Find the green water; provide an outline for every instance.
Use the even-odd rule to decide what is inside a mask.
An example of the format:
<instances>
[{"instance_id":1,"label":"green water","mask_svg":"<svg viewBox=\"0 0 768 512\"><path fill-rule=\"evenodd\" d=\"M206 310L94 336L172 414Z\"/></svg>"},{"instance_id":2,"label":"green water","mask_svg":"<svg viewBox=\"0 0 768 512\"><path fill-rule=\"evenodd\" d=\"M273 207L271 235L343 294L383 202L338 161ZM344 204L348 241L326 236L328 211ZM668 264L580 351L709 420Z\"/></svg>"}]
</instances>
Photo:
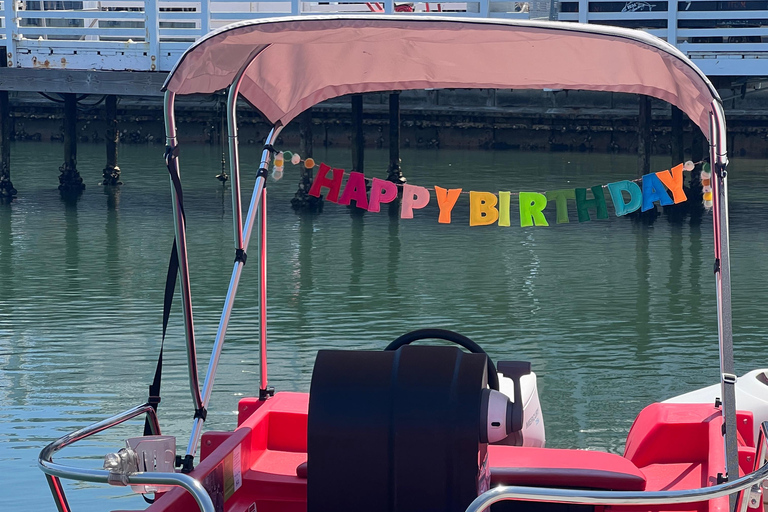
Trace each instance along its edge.
<instances>
[{"instance_id":1,"label":"green water","mask_svg":"<svg viewBox=\"0 0 768 512\"><path fill-rule=\"evenodd\" d=\"M509 227L469 227L466 195L457 204L451 225L438 225L436 206L416 212L414 220L392 220L385 212L354 217L346 207L330 204L316 217L297 216L288 205L295 189L295 171L288 165L284 180L269 183L269 376L276 389L307 391L316 350L325 347L381 348L403 332L433 325L459 331L480 343L494 359L527 359L538 375L549 446L601 449L620 453L633 418L646 404L717 382L718 368L711 218L700 226L672 225L662 218L650 228L616 217L600 221L534 228ZM168 182L160 146L122 146L119 151L124 183L117 194L107 194L99 184L104 160L102 145L80 145L79 166L88 188L75 207L61 202L56 186L63 150L58 144L18 143L13 147L13 177L19 200L0 207L0 465L2 477L1 510L55 510L42 474L36 467L37 452L55 437L145 401L159 347L163 289L173 230ZM483 191L535 191L602 184L635 176L635 156L455 151L404 151L404 171L412 184ZM187 212L193 300L202 380L231 272L233 255L230 195L213 177L220 169L221 150L205 146L183 147L180 159ZM735 160L730 171L734 325L738 373L768 365L766 301L768 233L768 161ZM258 373L256 264L246 265L211 401L207 429L229 429L235 425L238 398L258 393ZM188 440L193 407L188 387L182 318L176 301L167 338L160 419L164 432L178 436L180 453ZM142 507L143 502L121 490L90 484L66 483L73 511ZM87 467L100 467L102 454L120 448L122 437L141 434L140 421L67 449L60 460ZM383 151L366 152L367 175L384 177L387 155ZM350 167L348 150L318 151L316 158L337 167ZM242 149L247 164L246 205L259 152L251 146ZM654 160L654 171L668 167L668 157Z\"/></svg>"}]
</instances>

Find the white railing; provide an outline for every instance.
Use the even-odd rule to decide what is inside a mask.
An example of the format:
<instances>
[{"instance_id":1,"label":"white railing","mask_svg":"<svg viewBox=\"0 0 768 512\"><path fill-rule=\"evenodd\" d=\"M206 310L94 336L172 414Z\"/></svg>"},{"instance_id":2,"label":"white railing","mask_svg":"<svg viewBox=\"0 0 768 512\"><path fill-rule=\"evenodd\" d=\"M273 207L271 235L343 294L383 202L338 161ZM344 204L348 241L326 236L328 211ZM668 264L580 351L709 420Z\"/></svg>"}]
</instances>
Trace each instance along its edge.
<instances>
[{"instance_id":1,"label":"white railing","mask_svg":"<svg viewBox=\"0 0 768 512\"><path fill-rule=\"evenodd\" d=\"M768 1L762 0L731 1L715 0L655 0L562 0L558 20L565 21L613 25L642 29L674 44L700 66L705 73L713 75L756 75L765 76L768 72Z\"/></svg>"},{"instance_id":2,"label":"white railing","mask_svg":"<svg viewBox=\"0 0 768 512\"><path fill-rule=\"evenodd\" d=\"M277 16L328 13L393 13L406 12L420 14L516 18L528 18L528 3L523 1L493 0L467 0L463 2L397 2L393 0L337 2L288 0L203 0L195 1L161 0L106 0L100 1L2 0L2 39L10 56L9 65L14 67L152 71L169 71L186 48L195 40L213 29L241 20Z\"/></svg>"},{"instance_id":3,"label":"white railing","mask_svg":"<svg viewBox=\"0 0 768 512\"><path fill-rule=\"evenodd\" d=\"M277 16L328 13L378 13L391 14L403 12L434 15L515 18L528 18L528 2L509 0L467 0L463 2L404 2L392 0L331 2L292 0L102 0L0 0L2 4L2 37L10 55L9 65L16 67L151 71L169 71L190 43L211 30L239 20ZM713 0L560 0L560 21L626 26L643 29L676 45L710 75L768 76L768 0L748 0L741 2Z\"/></svg>"}]
</instances>

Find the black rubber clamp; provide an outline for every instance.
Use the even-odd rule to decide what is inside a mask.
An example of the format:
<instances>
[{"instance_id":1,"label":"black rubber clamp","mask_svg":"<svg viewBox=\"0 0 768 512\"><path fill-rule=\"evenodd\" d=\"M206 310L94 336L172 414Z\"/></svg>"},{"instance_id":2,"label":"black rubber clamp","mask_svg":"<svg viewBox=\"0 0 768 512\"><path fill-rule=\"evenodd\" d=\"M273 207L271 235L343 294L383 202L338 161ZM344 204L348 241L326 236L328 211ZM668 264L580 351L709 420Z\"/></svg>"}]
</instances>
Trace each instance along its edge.
<instances>
[{"instance_id":1,"label":"black rubber clamp","mask_svg":"<svg viewBox=\"0 0 768 512\"><path fill-rule=\"evenodd\" d=\"M193 464L194 460L194 455L186 455L182 458L181 456L177 455L175 461L175 467L181 467L183 473L187 474L191 472L194 468Z\"/></svg>"},{"instance_id":2,"label":"black rubber clamp","mask_svg":"<svg viewBox=\"0 0 768 512\"><path fill-rule=\"evenodd\" d=\"M195 419L200 418L204 421L206 420L207 416L207 411L205 408L201 408L196 410L193 418Z\"/></svg>"},{"instance_id":3,"label":"black rubber clamp","mask_svg":"<svg viewBox=\"0 0 768 512\"><path fill-rule=\"evenodd\" d=\"M247 260L247 253L242 249L236 249L235 262L242 262L244 266L245 265Z\"/></svg>"},{"instance_id":4,"label":"black rubber clamp","mask_svg":"<svg viewBox=\"0 0 768 512\"><path fill-rule=\"evenodd\" d=\"M150 405L154 406L158 405L161 401L161 397L159 396L149 396L148 399L147 403Z\"/></svg>"},{"instance_id":5,"label":"black rubber clamp","mask_svg":"<svg viewBox=\"0 0 768 512\"><path fill-rule=\"evenodd\" d=\"M260 389L259 392L259 399L260 401L264 401L268 399L270 397L274 396L275 392L275 388L270 386L265 389Z\"/></svg>"}]
</instances>

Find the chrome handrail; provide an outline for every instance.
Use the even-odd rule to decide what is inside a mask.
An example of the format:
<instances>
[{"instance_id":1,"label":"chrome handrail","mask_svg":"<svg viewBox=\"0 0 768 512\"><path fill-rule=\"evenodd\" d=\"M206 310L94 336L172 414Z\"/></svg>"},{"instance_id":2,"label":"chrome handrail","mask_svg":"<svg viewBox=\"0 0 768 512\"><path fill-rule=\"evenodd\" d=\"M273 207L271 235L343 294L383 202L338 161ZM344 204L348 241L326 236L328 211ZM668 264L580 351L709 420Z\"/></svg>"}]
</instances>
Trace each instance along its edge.
<instances>
[{"instance_id":1,"label":"chrome handrail","mask_svg":"<svg viewBox=\"0 0 768 512\"><path fill-rule=\"evenodd\" d=\"M591 490L541 488L517 486L499 486L480 495L467 507L466 512L480 512L496 502L507 500L540 501L559 503L594 505L650 505L687 503L705 501L729 495L759 484L768 478L768 465L764 465L757 470L745 476L729 482L709 487L688 490L668 491L589 491ZM768 421L761 424L761 433L768 433ZM762 455L763 450L758 446L758 455Z\"/></svg>"},{"instance_id":2,"label":"chrome handrail","mask_svg":"<svg viewBox=\"0 0 768 512\"><path fill-rule=\"evenodd\" d=\"M143 414L147 414L152 433L159 435L160 429L156 412L148 402L101 421L65 435L49 444L41 451L38 460L38 466L47 476L54 492L54 499L59 510L68 512L69 508L58 480L60 478L124 486L129 485L169 485L183 487L193 496L202 512L215 512L211 498L198 480L184 473L141 472L125 474L112 473L108 471L72 467L54 463L51 458L55 453L69 445Z\"/></svg>"}]
</instances>

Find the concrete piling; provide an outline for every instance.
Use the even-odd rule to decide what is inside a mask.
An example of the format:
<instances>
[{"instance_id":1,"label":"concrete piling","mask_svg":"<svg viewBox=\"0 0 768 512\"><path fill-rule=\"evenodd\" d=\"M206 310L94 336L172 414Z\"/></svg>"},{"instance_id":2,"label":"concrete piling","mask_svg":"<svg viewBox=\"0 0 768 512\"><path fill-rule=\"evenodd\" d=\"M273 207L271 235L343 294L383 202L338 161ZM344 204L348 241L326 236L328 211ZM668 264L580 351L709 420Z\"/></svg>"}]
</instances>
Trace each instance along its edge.
<instances>
[{"instance_id":1,"label":"concrete piling","mask_svg":"<svg viewBox=\"0 0 768 512\"><path fill-rule=\"evenodd\" d=\"M59 179L60 183L58 188L63 198L68 199L75 199L80 196L85 188L85 185L77 169L77 134L76 130L77 122L77 95L73 93L67 93L62 95L64 99L64 164L59 168L60 174Z\"/></svg>"},{"instance_id":2,"label":"concrete piling","mask_svg":"<svg viewBox=\"0 0 768 512\"><path fill-rule=\"evenodd\" d=\"M0 91L0 203L12 201L17 192L13 185L11 180L10 157L10 143L12 127L11 121L8 91ZM7 67L6 48L2 47L0 50L0 67Z\"/></svg>"},{"instance_id":3,"label":"concrete piling","mask_svg":"<svg viewBox=\"0 0 768 512\"><path fill-rule=\"evenodd\" d=\"M121 171L118 165L118 154L117 145L119 141L119 134L117 116L117 96L113 95L107 95L105 101L106 131L105 129L106 149L106 165L103 171L103 178L102 185L109 186L115 186L123 184L120 180Z\"/></svg>"},{"instance_id":4,"label":"concrete piling","mask_svg":"<svg viewBox=\"0 0 768 512\"><path fill-rule=\"evenodd\" d=\"M301 166L299 181L296 192L291 200L291 205L293 209L297 211L318 212L322 211L323 205L322 197L309 196L308 192L312 186L314 176L313 169L308 169L304 166ZM313 154L313 141L312 108L305 111L298 116L297 120L299 124L299 154L304 158L310 158Z\"/></svg>"},{"instance_id":5,"label":"concrete piling","mask_svg":"<svg viewBox=\"0 0 768 512\"><path fill-rule=\"evenodd\" d=\"M637 131L638 137L638 150L637 148L638 159L637 176L639 177L650 172L650 163L652 136L651 98L640 94L638 98L639 107Z\"/></svg>"},{"instance_id":6,"label":"concrete piling","mask_svg":"<svg viewBox=\"0 0 768 512\"><path fill-rule=\"evenodd\" d=\"M398 184L402 184L406 182L401 169L400 147L400 92L394 92L389 95L389 164L387 174L387 180Z\"/></svg>"}]
</instances>

